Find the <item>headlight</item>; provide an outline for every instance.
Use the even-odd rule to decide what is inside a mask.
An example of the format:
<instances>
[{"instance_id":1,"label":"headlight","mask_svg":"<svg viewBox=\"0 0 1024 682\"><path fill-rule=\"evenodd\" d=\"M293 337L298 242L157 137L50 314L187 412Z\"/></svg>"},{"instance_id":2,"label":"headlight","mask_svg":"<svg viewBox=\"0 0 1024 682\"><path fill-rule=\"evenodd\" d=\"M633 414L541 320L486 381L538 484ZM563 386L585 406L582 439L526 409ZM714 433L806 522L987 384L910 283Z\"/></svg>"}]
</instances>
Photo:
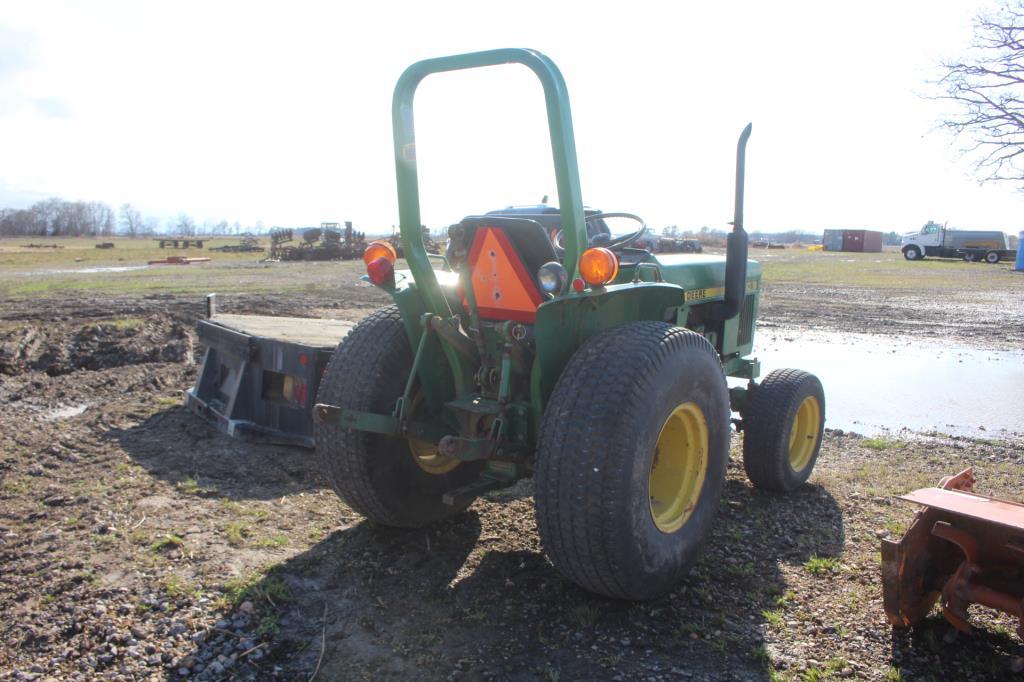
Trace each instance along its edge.
<instances>
[{"instance_id":1,"label":"headlight","mask_svg":"<svg viewBox=\"0 0 1024 682\"><path fill-rule=\"evenodd\" d=\"M560 263L552 261L544 264L539 269L537 275L538 283L542 291L546 294L557 295L564 292L568 281L568 274L566 270Z\"/></svg>"}]
</instances>

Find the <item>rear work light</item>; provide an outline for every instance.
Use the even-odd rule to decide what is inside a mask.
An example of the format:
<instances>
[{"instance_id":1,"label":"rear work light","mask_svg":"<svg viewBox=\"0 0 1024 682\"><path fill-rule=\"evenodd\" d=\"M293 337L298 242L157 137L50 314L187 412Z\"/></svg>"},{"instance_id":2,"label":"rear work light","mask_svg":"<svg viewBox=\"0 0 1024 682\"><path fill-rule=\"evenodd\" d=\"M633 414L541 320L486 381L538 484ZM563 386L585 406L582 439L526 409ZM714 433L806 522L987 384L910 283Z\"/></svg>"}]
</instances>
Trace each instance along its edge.
<instances>
[{"instance_id":1,"label":"rear work light","mask_svg":"<svg viewBox=\"0 0 1024 682\"><path fill-rule=\"evenodd\" d=\"M393 246L386 241L378 240L370 243L364 251L363 256L364 263L368 266L374 261L380 258L385 258L392 266L397 258L397 254Z\"/></svg>"},{"instance_id":2,"label":"rear work light","mask_svg":"<svg viewBox=\"0 0 1024 682\"><path fill-rule=\"evenodd\" d=\"M580 274L586 282L592 286L600 286L613 282L617 275L619 267L617 258L613 252L603 247L595 247L585 250L580 259L579 268Z\"/></svg>"},{"instance_id":3,"label":"rear work light","mask_svg":"<svg viewBox=\"0 0 1024 682\"><path fill-rule=\"evenodd\" d=\"M565 268L558 262L553 261L544 264L539 269L537 275L537 279L541 289L545 294L556 295L563 293L567 287L568 281L568 274Z\"/></svg>"}]
</instances>

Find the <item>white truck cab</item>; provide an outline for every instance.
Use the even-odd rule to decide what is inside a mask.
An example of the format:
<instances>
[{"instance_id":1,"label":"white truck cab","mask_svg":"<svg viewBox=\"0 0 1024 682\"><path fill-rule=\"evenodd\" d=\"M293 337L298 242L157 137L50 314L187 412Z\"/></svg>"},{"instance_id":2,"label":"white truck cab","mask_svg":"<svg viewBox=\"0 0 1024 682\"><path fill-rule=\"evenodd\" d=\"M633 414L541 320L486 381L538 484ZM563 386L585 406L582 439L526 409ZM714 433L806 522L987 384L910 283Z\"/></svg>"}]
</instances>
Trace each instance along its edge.
<instances>
[{"instance_id":1,"label":"white truck cab","mask_svg":"<svg viewBox=\"0 0 1024 682\"><path fill-rule=\"evenodd\" d=\"M919 231L904 234L901 240L901 250L906 260L919 260L942 244L942 234L944 230L943 226L932 221L928 221Z\"/></svg>"}]
</instances>

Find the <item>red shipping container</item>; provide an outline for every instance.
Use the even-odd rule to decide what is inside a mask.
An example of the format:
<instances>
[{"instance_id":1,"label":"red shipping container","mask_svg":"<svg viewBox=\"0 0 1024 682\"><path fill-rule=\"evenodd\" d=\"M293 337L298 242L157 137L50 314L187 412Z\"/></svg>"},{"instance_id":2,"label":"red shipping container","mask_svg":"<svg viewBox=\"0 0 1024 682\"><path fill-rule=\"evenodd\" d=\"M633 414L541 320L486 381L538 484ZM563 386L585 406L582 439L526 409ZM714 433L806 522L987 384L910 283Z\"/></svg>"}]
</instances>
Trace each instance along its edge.
<instances>
[{"instance_id":1,"label":"red shipping container","mask_svg":"<svg viewBox=\"0 0 1024 682\"><path fill-rule=\"evenodd\" d=\"M878 231L864 230L843 230L843 251L850 252L880 252L882 249L882 233Z\"/></svg>"}]
</instances>

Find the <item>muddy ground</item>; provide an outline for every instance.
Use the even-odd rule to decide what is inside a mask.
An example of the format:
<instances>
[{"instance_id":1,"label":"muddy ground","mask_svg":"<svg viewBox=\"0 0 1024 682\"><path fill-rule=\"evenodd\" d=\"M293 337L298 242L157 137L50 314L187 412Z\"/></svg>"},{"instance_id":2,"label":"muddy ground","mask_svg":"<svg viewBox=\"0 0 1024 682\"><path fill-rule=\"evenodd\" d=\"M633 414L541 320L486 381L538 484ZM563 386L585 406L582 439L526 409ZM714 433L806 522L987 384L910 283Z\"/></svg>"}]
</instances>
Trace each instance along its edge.
<instances>
[{"instance_id":1,"label":"muddy ground","mask_svg":"<svg viewBox=\"0 0 1024 682\"><path fill-rule=\"evenodd\" d=\"M971 637L957 637L939 615L911 633L894 631L885 623L880 600L879 539L899 536L914 510L893 497L974 464L982 491L1018 499L1024 489L1024 444L909 433L881 440L829 431L811 484L786 497L754 490L744 478L737 435L714 536L690 576L668 597L641 605L591 596L562 579L539 552L529 481L477 501L466 514L423 531L397 531L374 526L346 508L322 482L308 450L245 444L226 438L181 408L181 392L193 382L199 357L192 326L203 310L195 297L74 295L0 301L0 636L0 679L437 679L564 680L587 679L1004 679L1020 667L1022 650L1009 619L979 609L975 617L986 626ZM778 285L765 291L764 324L889 334L897 322L903 333L1002 347L1024 344L1024 324L1018 316L972 315L972 324L950 315L945 303L905 294L881 298L838 289L825 309L820 288ZM353 283L323 294L235 295L221 300L225 311L358 318L385 300L373 290Z\"/></svg>"}]
</instances>

